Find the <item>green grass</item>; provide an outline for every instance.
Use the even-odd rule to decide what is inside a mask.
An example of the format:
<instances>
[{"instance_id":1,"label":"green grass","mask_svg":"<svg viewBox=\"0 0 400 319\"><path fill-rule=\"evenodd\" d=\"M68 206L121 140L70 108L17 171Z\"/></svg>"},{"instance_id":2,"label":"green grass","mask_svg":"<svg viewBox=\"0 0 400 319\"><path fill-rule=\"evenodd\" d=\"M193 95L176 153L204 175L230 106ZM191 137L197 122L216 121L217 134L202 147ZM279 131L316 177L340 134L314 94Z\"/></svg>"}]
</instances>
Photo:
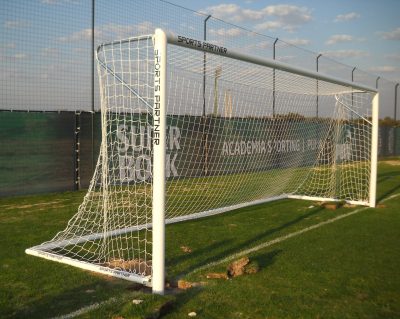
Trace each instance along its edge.
<instances>
[{"instance_id":1,"label":"green grass","mask_svg":"<svg viewBox=\"0 0 400 319\"><path fill-rule=\"evenodd\" d=\"M173 295L155 296L138 289L137 285L119 279L111 279L68 266L25 255L24 249L49 239L58 231L64 228L68 220L75 212L82 199L84 192L6 198L0 199L0 318L47 318L75 311L85 306L115 298L98 309L86 313L78 318L111 318L118 315L127 318L148 318L161 310L162 318L186 318L189 312L195 311L199 318L400 318L400 230L400 197L388 200L389 196L400 193L400 167L381 163L379 167L378 188L378 201L384 201L385 207L364 210L354 215L253 253L249 257L260 265L260 271L256 274L239 277L229 280L207 280L204 275L209 272L225 271L227 263L199 272L193 272L199 267L256 245L359 208L341 208L335 211L327 210L306 201L284 200L242 209L216 216L167 226L167 272L170 279L183 278L193 281L206 281L206 285ZM185 253L179 248L184 245L190 247L193 253ZM144 299L141 305L132 305L131 299Z\"/></svg>"}]
</instances>

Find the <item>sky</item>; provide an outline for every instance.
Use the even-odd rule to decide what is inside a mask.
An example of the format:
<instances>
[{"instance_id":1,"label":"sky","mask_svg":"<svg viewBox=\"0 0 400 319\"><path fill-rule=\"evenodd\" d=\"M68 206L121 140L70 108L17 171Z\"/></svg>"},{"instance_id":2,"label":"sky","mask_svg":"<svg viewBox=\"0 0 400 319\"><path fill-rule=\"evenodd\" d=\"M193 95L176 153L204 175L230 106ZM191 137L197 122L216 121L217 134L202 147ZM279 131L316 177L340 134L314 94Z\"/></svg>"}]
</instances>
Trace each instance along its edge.
<instances>
[{"instance_id":1,"label":"sky","mask_svg":"<svg viewBox=\"0 0 400 319\"><path fill-rule=\"evenodd\" d=\"M206 13L222 19L272 37L276 37L292 44L311 50L347 64L384 77L400 83L400 0L332 0L328 1L312 0L269 1L261 0L234 1L208 0L199 1L193 0L172 0L173 3Z\"/></svg>"},{"instance_id":2,"label":"sky","mask_svg":"<svg viewBox=\"0 0 400 319\"><path fill-rule=\"evenodd\" d=\"M173 3L227 21L232 25L213 19L209 19L208 34L210 42L235 48L246 49L249 54L258 54L270 58L275 37L279 39L276 59L302 67L315 69L315 57L321 53L320 71L349 80L353 67L357 67L355 81L360 81L363 70L369 73L367 85L375 86L376 76L381 76L380 85L384 86L384 78L400 83L400 0L283 0L277 1L255 0L236 1L232 0L168 0ZM92 49L91 44L91 0L0 0L0 108L31 110L91 110L91 84ZM204 16L168 4L166 0L96 0L95 39L96 45L105 41L129 37L138 34L151 34L157 26L197 38L202 38ZM393 115L393 86L391 82L382 98L382 116ZM233 25L241 26L268 37L254 37ZM96 79L95 106L99 108L98 88ZM282 40L305 50L283 45ZM330 59L339 60L342 64L334 63Z\"/></svg>"}]
</instances>

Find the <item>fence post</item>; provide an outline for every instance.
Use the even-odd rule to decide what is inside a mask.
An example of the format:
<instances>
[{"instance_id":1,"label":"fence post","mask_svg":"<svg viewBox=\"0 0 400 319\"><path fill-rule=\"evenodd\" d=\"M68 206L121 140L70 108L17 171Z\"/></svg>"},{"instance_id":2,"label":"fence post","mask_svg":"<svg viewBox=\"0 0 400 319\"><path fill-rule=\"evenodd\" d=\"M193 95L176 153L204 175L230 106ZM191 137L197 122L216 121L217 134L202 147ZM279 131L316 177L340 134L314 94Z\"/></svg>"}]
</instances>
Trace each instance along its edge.
<instances>
[{"instance_id":1,"label":"fence post","mask_svg":"<svg viewBox=\"0 0 400 319\"><path fill-rule=\"evenodd\" d=\"M397 121L397 92L399 85L399 83L398 82L395 86L394 93L394 120ZM397 131L398 129L397 124L394 128L394 146L393 148L395 157L397 154Z\"/></svg>"},{"instance_id":2,"label":"fence post","mask_svg":"<svg viewBox=\"0 0 400 319\"><path fill-rule=\"evenodd\" d=\"M207 123L206 110L206 96L205 98L206 92L206 60L207 56L205 51L203 54L203 101L202 122L203 126L202 131L202 145L203 167L203 175L206 176L208 172L208 154L207 147L208 129L206 133L206 130ZM204 23L203 38L205 42L207 39L207 22L211 17L211 15L208 15L204 20Z\"/></svg>"},{"instance_id":3,"label":"fence post","mask_svg":"<svg viewBox=\"0 0 400 319\"><path fill-rule=\"evenodd\" d=\"M317 93L316 100L316 116L318 119L319 115L319 81L317 78L316 87L316 95ZM316 58L316 71L319 72L319 59L322 55L323 54L319 54Z\"/></svg>"},{"instance_id":4,"label":"fence post","mask_svg":"<svg viewBox=\"0 0 400 319\"><path fill-rule=\"evenodd\" d=\"M395 86L394 104L394 119L396 122L397 118L397 92L399 85L399 84L398 82Z\"/></svg>"},{"instance_id":5,"label":"fence post","mask_svg":"<svg viewBox=\"0 0 400 319\"><path fill-rule=\"evenodd\" d=\"M351 101L352 109L354 108L354 94L352 89L351 97ZM352 70L351 75L351 81L354 82L354 73L356 69L356 68L355 66ZM353 118L353 113L351 113L351 121Z\"/></svg>"},{"instance_id":6,"label":"fence post","mask_svg":"<svg viewBox=\"0 0 400 319\"><path fill-rule=\"evenodd\" d=\"M95 93L94 84L95 78L94 74L95 70L95 55L94 57L95 51L95 0L92 0L92 16L91 27L92 31L91 38L91 49L92 53L91 60L92 58L91 71L91 125L91 170L93 175L94 173L95 162L94 151L94 130L95 104L94 100L95 98Z\"/></svg>"},{"instance_id":7,"label":"fence post","mask_svg":"<svg viewBox=\"0 0 400 319\"><path fill-rule=\"evenodd\" d=\"M275 78L275 67L273 70L273 103L273 117L275 117L275 103L276 105L275 98L275 89L276 91L275 85L276 87ZM276 38L273 44L273 60L277 59L276 58L276 44L278 40L278 38Z\"/></svg>"},{"instance_id":8,"label":"fence post","mask_svg":"<svg viewBox=\"0 0 400 319\"><path fill-rule=\"evenodd\" d=\"M80 173L80 144L81 122L81 113L82 112L78 111L74 113L74 190L80 190L81 186Z\"/></svg>"},{"instance_id":9,"label":"fence post","mask_svg":"<svg viewBox=\"0 0 400 319\"><path fill-rule=\"evenodd\" d=\"M204 117L206 113L205 110L205 100L206 82L206 54L204 51L203 60L203 115ZM205 18L204 23L204 29L203 38L205 42L207 39L207 22L211 16L212 15L209 15Z\"/></svg>"}]
</instances>

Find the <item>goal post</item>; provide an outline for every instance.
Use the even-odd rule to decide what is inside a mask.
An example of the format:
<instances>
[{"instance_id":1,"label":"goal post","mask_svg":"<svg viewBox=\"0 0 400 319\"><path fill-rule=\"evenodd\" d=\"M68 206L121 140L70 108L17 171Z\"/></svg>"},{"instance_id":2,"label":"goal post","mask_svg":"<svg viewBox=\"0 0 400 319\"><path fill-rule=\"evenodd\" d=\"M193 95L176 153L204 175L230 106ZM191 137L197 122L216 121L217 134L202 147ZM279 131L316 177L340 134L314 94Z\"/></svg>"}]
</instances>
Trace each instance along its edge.
<instances>
[{"instance_id":1,"label":"goal post","mask_svg":"<svg viewBox=\"0 0 400 319\"><path fill-rule=\"evenodd\" d=\"M240 208L286 198L294 198L321 201L341 201L375 207L376 195L379 96L376 89L246 53L246 48L238 52L217 44L168 33L158 28L153 35L140 36L99 45L96 53L101 95L102 140L97 165L87 193L77 211L65 228L48 241L25 251L29 254L151 286L154 293L163 294L165 286L165 225L214 215ZM318 96L319 116L315 116L315 97Z\"/></svg>"},{"instance_id":2,"label":"goal post","mask_svg":"<svg viewBox=\"0 0 400 319\"><path fill-rule=\"evenodd\" d=\"M376 200L377 178L378 151L379 119L379 94L380 93L376 92L373 98L372 103L372 121L371 126L372 124L371 143L371 167L370 171L369 200L369 207L376 207Z\"/></svg>"},{"instance_id":3,"label":"goal post","mask_svg":"<svg viewBox=\"0 0 400 319\"><path fill-rule=\"evenodd\" d=\"M166 177L165 173L166 145L166 118L167 84L166 82L167 78L166 74L167 70L167 40L166 35L161 29L156 29L154 39L154 93L153 116L153 202L152 224L153 228L153 261L152 265L153 269L152 288L153 292L161 294L164 292L165 270L165 201Z\"/></svg>"}]
</instances>

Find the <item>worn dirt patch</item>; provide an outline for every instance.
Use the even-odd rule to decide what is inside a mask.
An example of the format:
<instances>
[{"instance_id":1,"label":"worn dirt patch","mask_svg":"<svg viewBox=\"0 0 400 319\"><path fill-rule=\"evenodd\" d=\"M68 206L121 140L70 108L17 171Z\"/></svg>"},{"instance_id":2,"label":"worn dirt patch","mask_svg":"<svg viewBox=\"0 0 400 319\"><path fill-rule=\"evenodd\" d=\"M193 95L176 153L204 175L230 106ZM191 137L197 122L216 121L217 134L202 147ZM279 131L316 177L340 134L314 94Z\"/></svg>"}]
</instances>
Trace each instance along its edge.
<instances>
[{"instance_id":1,"label":"worn dirt patch","mask_svg":"<svg viewBox=\"0 0 400 319\"><path fill-rule=\"evenodd\" d=\"M58 203L59 204L63 202L63 200L54 200L56 201L41 202L33 204L29 204L19 205L18 204L14 205L7 205L1 206L1 208L6 210L15 209L26 209L39 207L43 209L48 207L51 206L55 207L53 206L59 207ZM61 205L61 207L65 207L65 205Z\"/></svg>"},{"instance_id":2,"label":"worn dirt patch","mask_svg":"<svg viewBox=\"0 0 400 319\"><path fill-rule=\"evenodd\" d=\"M394 166L400 166L400 160L386 160L388 161L383 161L383 163Z\"/></svg>"},{"instance_id":3,"label":"worn dirt patch","mask_svg":"<svg viewBox=\"0 0 400 319\"><path fill-rule=\"evenodd\" d=\"M147 261L139 259L128 260L118 259L113 259L108 262L104 263L104 266L114 269L135 272L133 273L143 274L147 276L151 274L152 264L151 266L151 261Z\"/></svg>"}]
</instances>

